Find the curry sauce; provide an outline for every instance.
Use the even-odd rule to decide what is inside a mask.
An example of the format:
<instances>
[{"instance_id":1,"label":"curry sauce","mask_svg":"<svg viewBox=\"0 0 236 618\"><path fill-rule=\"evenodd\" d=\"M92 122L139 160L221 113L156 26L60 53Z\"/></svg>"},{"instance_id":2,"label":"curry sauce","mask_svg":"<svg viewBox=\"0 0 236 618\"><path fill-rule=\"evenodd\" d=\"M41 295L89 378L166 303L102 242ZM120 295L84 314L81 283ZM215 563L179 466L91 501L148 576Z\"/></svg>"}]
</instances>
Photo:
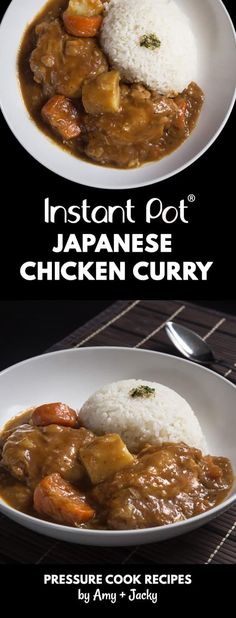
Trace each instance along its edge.
<instances>
[{"instance_id":1,"label":"curry sauce","mask_svg":"<svg viewBox=\"0 0 236 618\"><path fill-rule=\"evenodd\" d=\"M118 434L106 434L99 437L81 425L78 415L65 404L46 404L30 410L8 422L0 435L0 496L12 507L27 514L61 524L85 528L117 530L136 529L159 526L182 521L205 512L219 504L226 498L233 484L233 471L229 460L223 457L205 456L197 449L182 443L166 443L161 446L147 445L134 454L130 453Z\"/></svg>"},{"instance_id":2,"label":"curry sauce","mask_svg":"<svg viewBox=\"0 0 236 618\"><path fill-rule=\"evenodd\" d=\"M63 14L68 5L68 0L51 0L26 30L19 53L18 66L21 89L26 106L32 119L42 131L59 145L75 156L97 164L127 169L136 167L148 162L156 161L171 153L184 142L196 125L205 97L197 84L191 83L183 93L173 97L164 96L147 88L141 83L130 84L122 82L109 65L109 61L100 46L99 31L96 36L75 36L67 32L63 19ZM72 133L66 129L70 124L70 114L73 118L76 129ZM49 112L44 114L44 105L52 101ZM110 84L104 89L104 76ZM86 95L86 87L90 94Z\"/></svg>"}]
</instances>

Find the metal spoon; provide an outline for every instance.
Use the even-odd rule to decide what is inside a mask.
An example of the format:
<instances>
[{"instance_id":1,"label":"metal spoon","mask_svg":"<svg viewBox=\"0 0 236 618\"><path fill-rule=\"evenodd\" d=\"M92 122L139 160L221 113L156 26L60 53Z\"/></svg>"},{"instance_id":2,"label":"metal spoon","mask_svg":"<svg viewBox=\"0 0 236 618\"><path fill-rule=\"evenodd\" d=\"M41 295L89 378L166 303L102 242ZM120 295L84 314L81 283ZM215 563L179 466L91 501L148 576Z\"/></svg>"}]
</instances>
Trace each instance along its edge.
<instances>
[{"instance_id":1,"label":"metal spoon","mask_svg":"<svg viewBox=\"0 0 236 618\"><path fill-rule=\"evenodd\" d=\"M236 365L232 365L222 359L216 358L212 350L206 341L205 341L193 331L179 324L170 321L165 324L165 331L172 342L182 355L191 360L200 364L206 365L210 365L214 363L218 364L230 370L236 370Z\"/></svg>"}]
</instances>

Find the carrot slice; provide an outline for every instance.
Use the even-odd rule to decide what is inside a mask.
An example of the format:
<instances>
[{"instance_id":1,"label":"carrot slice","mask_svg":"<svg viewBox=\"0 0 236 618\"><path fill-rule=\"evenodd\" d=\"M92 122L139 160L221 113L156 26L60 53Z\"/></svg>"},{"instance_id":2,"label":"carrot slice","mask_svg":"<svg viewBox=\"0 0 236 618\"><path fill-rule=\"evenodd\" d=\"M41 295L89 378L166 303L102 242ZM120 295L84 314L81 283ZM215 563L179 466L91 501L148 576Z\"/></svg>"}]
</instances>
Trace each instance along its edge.
<instances>
[{"instance_id":1,"label":"carrot slice","mask_svg":"<svg viewBox=\"0 0 236 618\"><path fill-rule=\"evenodd\" d=\"M61 136L65 140L69 140L78 136L81 132L78 113L75 107L69 99L62 95L55 95L46 103L42 109L42 115L45 121L47 121Z\"/></svg>"},{"instance_id":2,"label":"carrot slice","mask_svg":"<svg viewBox=\"0 0 236 618\"><path fill-rule=\"evenodd\" d=\"M103 19L101 15L97 15L89 17L85 16L75 15L64 12L63 17L65 27L68 33L74 36L83 37L91 37L96 36L101 26Z\"/></svg>"},{"instance_id":3,"label":"carrot slice","mask_svg":"<svg viewBox=\"0 0 236 618\"><path fill-rule=\"evenodd\" d=\"M78 427L78 419L76 411L72 409L67 405L62 403L56 402L58 403L51 403L42 405L37 407L34 411L31 418L34 425L39 426L46 426L51 424L55 424L70 427Z\"/></svg>"},{"instance_id":4,"label":"carrot slice","mask_svg":"<svg viewBox=\"0 0 236 618\"><path fill-rule=\"evenodd\" d=\"M34 507L39 514L47 517L61 524L70 525L75 526L88 521L94 517L95 513L94 509L88 504L85 497L68 482L63 480L59 473L54 473L42 479L34 491Z\"/></svg>"}]
</instances>

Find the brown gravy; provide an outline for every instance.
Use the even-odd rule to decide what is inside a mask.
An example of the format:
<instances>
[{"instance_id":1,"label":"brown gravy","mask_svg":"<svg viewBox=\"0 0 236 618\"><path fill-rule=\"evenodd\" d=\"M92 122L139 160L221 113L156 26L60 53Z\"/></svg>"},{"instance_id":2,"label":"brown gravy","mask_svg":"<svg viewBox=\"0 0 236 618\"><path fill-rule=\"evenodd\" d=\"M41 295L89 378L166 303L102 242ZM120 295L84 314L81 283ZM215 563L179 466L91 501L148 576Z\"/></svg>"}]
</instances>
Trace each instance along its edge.
<instances>
[{"instance_id":1,"label":"brown gravy","mask_svg":"<svg viewBox=\"0 0 236 618\"><path fill-rule=\"evenodd\" d=\"M173 98L167 97L149 90L141 84L131 84L120 83L120 107L117 113L86 113L81 100L81 89L85 79L91 79L110 69L108 60L100 47L99 37L87 38L79 38L68 34L65 29L62 18L63 11L68 7L68 0L50 0L27 29L24 35L19 53L18 65L21 88L25 104L32 119L45 134L75 156L97 164L122 168L136 167L148 162L156 161L171 153L184 142L196 125L204 99L203 93L197 84L191 83L183 93ZM81 131L79 135L70 140L64 137L42 117L42 109L46 102L55 94L69 97L78 113Z\"/></svg>"},{"instance_id":2,"label":"brown gravy","mask_svg":"<svg viewBox=\"0 0 236 618\"><path fill-rule=\"evenodd\" d=\"M222 457L203 456L200 450L190 447L183 443L167 443L161 446L147 446L133 456L129 453L117 434L108 434L99 438L85 428L78 425L74 427L64 426L56 423L40 426L34 424L31 409L23 414L9 421L0 435L0 495L11 507L28 514L59 523L80 527L110 529L136 529L164 525L184 520L207 511L223 501L229 493L233 483L233 472L229 459ZM93 482L89 473L92 461L93 474L101 474L101 461L103 476ZM95 467L97 452L99 465ZM82 520L78 519L78 512L80 517L82 504Z\"/></svg>"}]
</instances>

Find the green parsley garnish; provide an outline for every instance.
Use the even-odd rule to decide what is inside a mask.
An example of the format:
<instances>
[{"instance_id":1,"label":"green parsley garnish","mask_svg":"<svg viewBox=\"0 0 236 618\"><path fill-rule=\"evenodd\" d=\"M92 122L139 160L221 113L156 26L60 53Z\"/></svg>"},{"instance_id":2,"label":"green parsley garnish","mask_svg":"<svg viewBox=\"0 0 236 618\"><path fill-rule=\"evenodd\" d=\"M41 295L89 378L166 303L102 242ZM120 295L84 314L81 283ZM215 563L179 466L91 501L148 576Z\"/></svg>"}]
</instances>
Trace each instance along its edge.
<instances>
[{"instance_id":1,"label":"green parsley garnish","mask_svg":"<svg viewBox=\"0 0 236 618\"><path fill-rule=\"evenodd\" d=\"M139 387L135 388L130 391L130 396L133 398L141 397L142 398L147 398L151 397L155 395L155 388L152 388L146 385L140 385Z\"/></svg>"},{"instance_id":2,"label":"green parsley garnish","mask_svg":"<svg viewBox=\"0 0 236 618\"><path fill-rule=\"evenodd\" d=\"M155 34L156 33L150 33L152 34L147 34L143 35L140 39L140 45L141 47L145 47L152 50L158 49L161 45L161 41L159 39Z\"/></svg>"}]
</instances>

